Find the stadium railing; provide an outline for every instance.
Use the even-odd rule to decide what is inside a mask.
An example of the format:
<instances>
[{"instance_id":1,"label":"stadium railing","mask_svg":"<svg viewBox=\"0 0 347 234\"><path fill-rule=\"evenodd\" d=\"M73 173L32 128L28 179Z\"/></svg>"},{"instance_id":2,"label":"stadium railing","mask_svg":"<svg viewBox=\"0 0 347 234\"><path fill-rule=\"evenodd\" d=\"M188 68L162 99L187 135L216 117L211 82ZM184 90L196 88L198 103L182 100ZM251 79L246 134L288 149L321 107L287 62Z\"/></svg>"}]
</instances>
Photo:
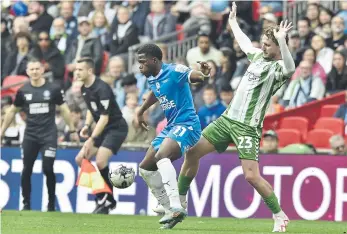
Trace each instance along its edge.
<instances>
[{"instance_id":1,"label":"stadium railing","mask_svg":"<svg viewBox=\"0 0 347 234\"><path fill-rule=\"evenodd\" d=\"M187 30L183 29L164 35L155 40L150 41L145 43L166 43L165 44L167 48L167 58L168 62L173 62L178 58L185 57L186 54L188 50L196 46L196 36L191 36L178 41L176 38L177 38L184 33L188 33L196 30L201 26L197 25L193 27L192 27ZM132 72L133 68L133 67L136 63L136 52L139 47L144 44L144 43L140 43L130 47L128 50L128 73ZM175 39L170 42L166 42L173 38L175 38Z\"/></svg>"},{"instance_id":2,"label":"stadium railing","mask_svg":"<svg viewBox=\"0 0 347 234\"><path fill-rule=\"evenodd\" d=\"M283 1L283 18L293 22L293 26L295 30L296 28L297 22L300 17L304 14L307 8L308 2L306 1L296 1L291 0L287 1ZM335 12L339 9L339 1L320 1L319 4Z\"/></svg>"}]
</instances>

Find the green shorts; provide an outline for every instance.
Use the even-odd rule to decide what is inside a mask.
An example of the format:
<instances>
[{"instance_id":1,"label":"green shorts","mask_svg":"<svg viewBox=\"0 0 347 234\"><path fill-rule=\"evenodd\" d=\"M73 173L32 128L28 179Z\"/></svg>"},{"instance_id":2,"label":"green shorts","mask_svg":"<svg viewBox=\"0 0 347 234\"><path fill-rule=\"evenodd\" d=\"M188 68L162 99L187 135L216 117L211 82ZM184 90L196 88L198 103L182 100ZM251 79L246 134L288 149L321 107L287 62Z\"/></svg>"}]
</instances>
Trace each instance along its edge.
<instances>
[{"instance_id":1,"label":"green shorts","mask_svg":"<svg viewBox=\"0 0 347 234\"><path fill-rule=\"evenodd\" d=\"M261 129L259 128L249 126L237 121L232 120L222 115L216 120L209 125L203 130L202 134L215 148L219 153L224 152L232 142L236 145L239 155L239 159L245 159L258 161L259 151L259 146L261 134Z\"/></svg>"}]
</instances>

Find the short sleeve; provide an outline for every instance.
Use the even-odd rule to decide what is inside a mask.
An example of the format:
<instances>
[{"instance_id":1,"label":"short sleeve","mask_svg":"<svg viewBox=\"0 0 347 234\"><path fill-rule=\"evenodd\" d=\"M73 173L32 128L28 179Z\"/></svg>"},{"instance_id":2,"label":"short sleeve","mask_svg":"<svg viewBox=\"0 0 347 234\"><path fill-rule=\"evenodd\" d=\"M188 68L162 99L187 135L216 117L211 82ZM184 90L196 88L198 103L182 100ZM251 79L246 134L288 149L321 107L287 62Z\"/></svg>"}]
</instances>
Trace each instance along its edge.
<instances>
[{"instance_id":1,"label":"short sleeve","mask_svg":"<svg viewBox=\"0 0 347 234\"><path fill-rule=\"evenodd\" d=\"M256 60L261 58L262 56L261 57L262 53L262 50L257 48L251 48L253 49L249 50L250 51L246 53L248 54L246 54L249 61L252 62L256 61Z\"/></svg>"},{"instance_id":2,"label":"short sleeve","mask_svg":"<svg viewBox=\"0 0 347 234\"><path fill-rule=\"evenodd\" d=\"M17 92L15 97L14 104L17 107L23 107L23 106L25 102L24 94L23 93L21 90L17 90L19 91Z\"/></svg>"},{"instance_id":3,"label":"short sleeve","mask_svg":"<svg viewBox=\"0 0 347 234\"><path fill-rule=\"evenodd\" d=\"M175 75L175 80L177 80L177 83L182 84L187 83L185 82L190 82L190 75L192 71L193 70L184 65L178 64L173 66L173 71Z\"/></svg>"},{"instance_id":4,"label":"short sleeve","mask_svg":"<svg viewBox=\"0 0 347 234\"><path fill-rule=\"evenodd\" d=\"M109 115L110 113L110 103L111 101L114 97L112 90L107 84L103 85L101 89L99 89L98 94L100 98L99 101L100 102L98 106L99 106L99 109L102 115Z\"/></svg>"},{"instance_id":5,"label":"short sleeve","mask_svg":"<svg viewBox=\"0 0 347 234\"><path fill-rule=\"evenodd\" d=\"M65 103L65 95L64 90L57 87L58 88L55 88L53 92L54 94L53 100L54 104L59 105L63 105L61 104Z\"/></svg>"}]
</instances>

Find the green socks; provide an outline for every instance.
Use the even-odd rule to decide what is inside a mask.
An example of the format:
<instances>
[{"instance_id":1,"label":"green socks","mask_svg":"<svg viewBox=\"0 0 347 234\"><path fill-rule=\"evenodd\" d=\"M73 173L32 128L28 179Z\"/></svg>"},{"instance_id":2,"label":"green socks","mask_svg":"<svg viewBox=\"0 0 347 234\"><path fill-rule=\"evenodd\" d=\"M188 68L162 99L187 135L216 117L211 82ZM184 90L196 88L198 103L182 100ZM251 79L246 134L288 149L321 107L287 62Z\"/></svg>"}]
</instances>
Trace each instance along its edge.
<instances>
[{"instance_id":1,"label":"green socks","mask_svg":"<svg viewBox=\"0 0 347 234\"><path fill-rule=\"evenodd\" d=\"M191 181L192 183L193 178L192 178L185 176L179 175L178 182L179 195L185 195L187 194L190 187Z\"/></svg>"},{"instance_id":2,"label":"green socks","mask_svg":"<svg viewBox=\"0 0 347 234\"><path fill-rule=\"evenodd\" d=\"M273 214L276 214L280 212L281 210L278 200L275 194L273 193L268 197L267 198L263 197L263 199L268 208L272 211Z\"/></svg>"}]
</instances>

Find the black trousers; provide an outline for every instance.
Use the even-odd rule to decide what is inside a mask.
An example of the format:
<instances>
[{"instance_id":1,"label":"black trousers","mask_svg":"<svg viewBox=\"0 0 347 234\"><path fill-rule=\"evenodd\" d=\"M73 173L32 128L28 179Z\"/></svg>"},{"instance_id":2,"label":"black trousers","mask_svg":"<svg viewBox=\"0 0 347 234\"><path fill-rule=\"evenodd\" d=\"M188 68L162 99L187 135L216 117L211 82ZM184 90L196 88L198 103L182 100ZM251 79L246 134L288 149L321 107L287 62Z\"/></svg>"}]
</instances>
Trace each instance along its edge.
<instances>
[{"instance_id":1,"label":"black trousers","mask_svg":"<svg viewBox=\"0 0 347 234\"><path fill-rule=\"evenodd\" d=\"M47 179L47 183L46 183L48 191L49 204L55 204L55 197L56 179L53 168L54 164L57 146L57 141L41 142L37 140L27 139L24 138L22 145L23 164L24 164L22 173L21 177L21 181L23 201L24 204L30 204L31 186L31 177L34 163L37 158L39 151L42 155L42 164L43 172Z\"/></svg>"}]
</instances>

